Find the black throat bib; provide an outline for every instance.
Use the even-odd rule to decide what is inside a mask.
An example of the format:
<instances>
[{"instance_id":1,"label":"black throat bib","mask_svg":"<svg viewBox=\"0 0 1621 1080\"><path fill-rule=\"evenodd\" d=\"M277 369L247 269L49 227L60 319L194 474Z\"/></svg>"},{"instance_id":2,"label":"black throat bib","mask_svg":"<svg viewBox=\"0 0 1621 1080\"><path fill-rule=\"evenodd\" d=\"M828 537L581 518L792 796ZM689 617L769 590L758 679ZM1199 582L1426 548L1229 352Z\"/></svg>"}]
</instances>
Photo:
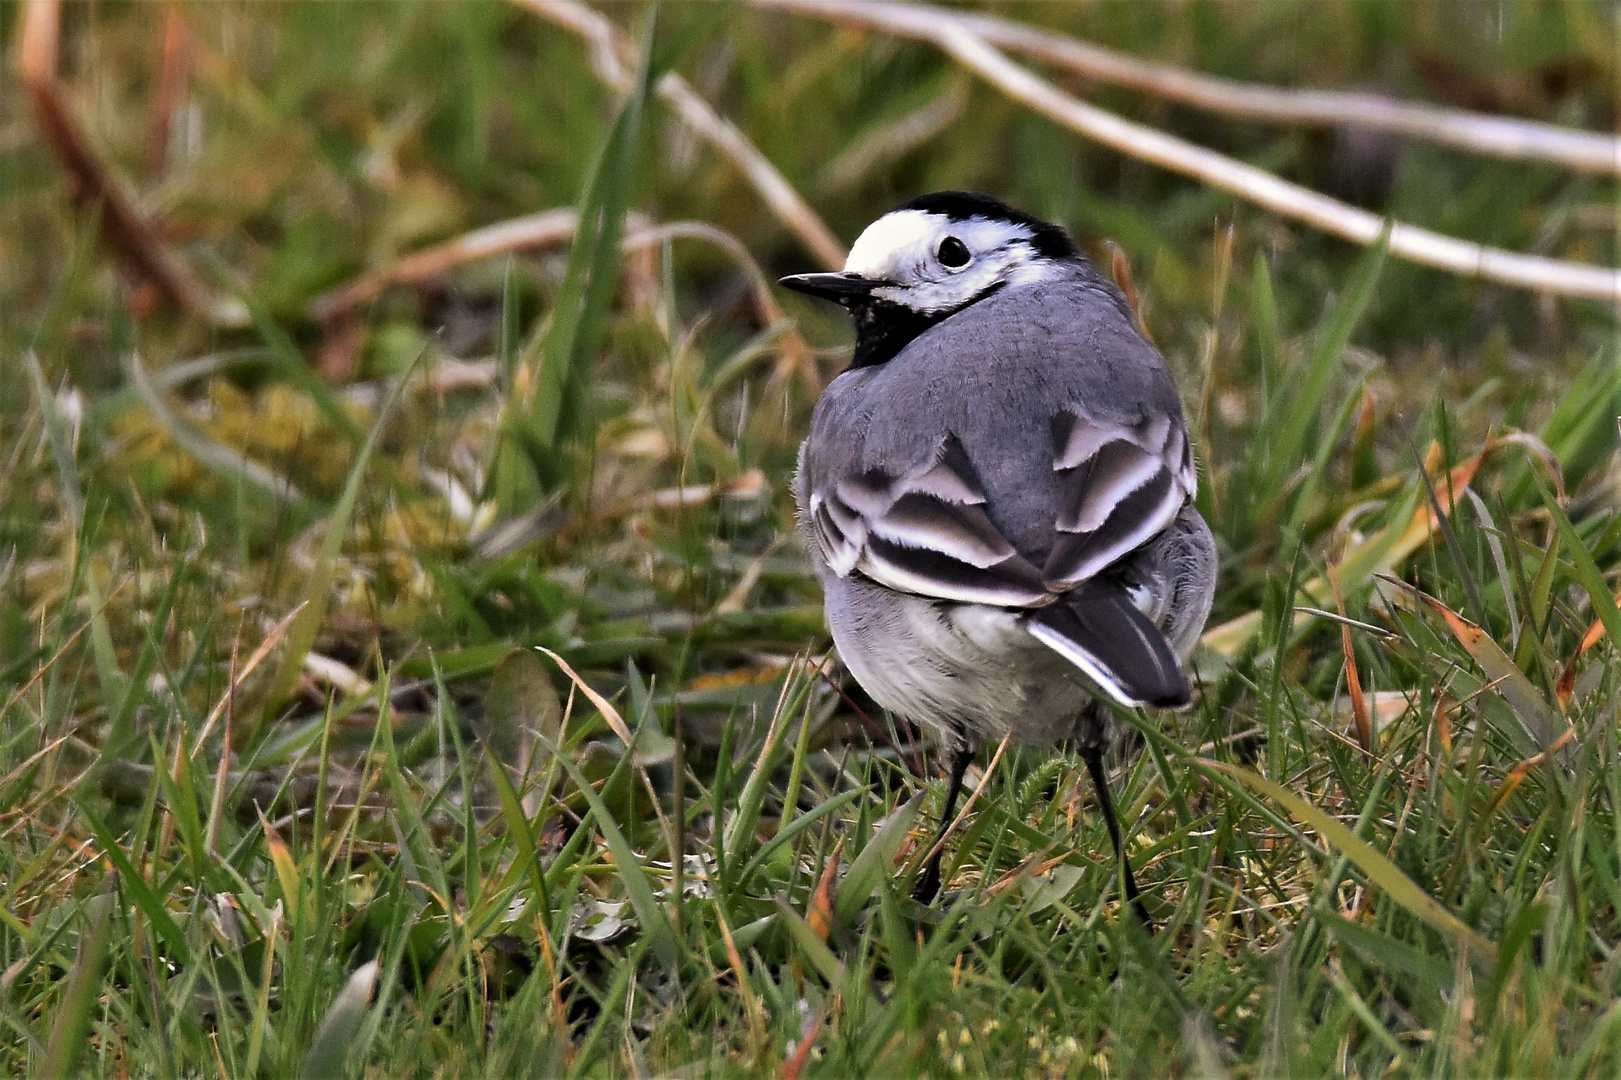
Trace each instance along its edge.
<instances>
[{"instance_id":1,"label":"black throat bib","mask_svg":"<svg viewBox=\"0 0 1621 1080\"><path fill-rule=\"evenodd\" d=\"M847 304L853 319L856 333L855 351L849 369L883 364L894 358L907 344L936 324L999 291L1005 283L999 282L955 308L926 313L887 300L865 297Z\"/></svg>"}]
</instances>

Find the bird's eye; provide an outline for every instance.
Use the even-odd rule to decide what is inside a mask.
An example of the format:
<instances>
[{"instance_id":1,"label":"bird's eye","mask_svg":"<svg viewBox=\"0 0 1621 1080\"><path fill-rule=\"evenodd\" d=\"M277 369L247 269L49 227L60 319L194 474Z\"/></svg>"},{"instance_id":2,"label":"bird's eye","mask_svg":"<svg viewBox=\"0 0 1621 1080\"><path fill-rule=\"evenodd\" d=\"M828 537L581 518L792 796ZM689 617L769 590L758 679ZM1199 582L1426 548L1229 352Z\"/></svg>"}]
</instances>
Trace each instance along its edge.
<instances>
[{"instance_id":1,"label":"bird's eye","mask_svg":"<svg viewBox=\"0 0 1621 1080\"><path fill-rule=\"evenodd\" d=\"M958 238L954 236L947 236L940 244L937 250L937 258L944 267L955 270L967 266L971 259L971 255L965 244Z\"/></svg>"}]
</instances>

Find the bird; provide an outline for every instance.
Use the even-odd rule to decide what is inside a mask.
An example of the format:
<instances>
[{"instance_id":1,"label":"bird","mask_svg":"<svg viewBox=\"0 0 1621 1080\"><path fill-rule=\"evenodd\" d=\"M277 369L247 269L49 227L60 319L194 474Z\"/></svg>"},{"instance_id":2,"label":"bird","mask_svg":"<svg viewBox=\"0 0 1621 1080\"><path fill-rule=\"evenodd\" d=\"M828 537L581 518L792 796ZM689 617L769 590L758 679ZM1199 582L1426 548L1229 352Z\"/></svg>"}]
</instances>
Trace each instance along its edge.
<instances>
[{"instance_id":1,"label":"bird","mask_svg":"<svg viewBox=\"0 0 1621 1080\"><path fill-rule=\"evenodd\" d=\"M1086 765L1114 850L1126 900L1151 929L1123 844L1102 758L1111 741L1111 704L1173 710L1191 702L1185 665L1212 607L1217 569L1216 541L1194 504L1198 474L1178 391L1163 356L1138 328L1132 308L1118 288L1099 273L1066 230L980 192L941 191L913 198L872 222L852 245L843 271L783 276L781 286L840 304L853 319L856 340L850 365L830 382L816 402L793 482L798 525L824 593L825 618L841 661L870 697L893 714L933 734L947 769L939 835L912 891L926 905L940 893L940 858L968 767L987 740L1037 746L1070 744Z\"/></svg>"}]
</instances>

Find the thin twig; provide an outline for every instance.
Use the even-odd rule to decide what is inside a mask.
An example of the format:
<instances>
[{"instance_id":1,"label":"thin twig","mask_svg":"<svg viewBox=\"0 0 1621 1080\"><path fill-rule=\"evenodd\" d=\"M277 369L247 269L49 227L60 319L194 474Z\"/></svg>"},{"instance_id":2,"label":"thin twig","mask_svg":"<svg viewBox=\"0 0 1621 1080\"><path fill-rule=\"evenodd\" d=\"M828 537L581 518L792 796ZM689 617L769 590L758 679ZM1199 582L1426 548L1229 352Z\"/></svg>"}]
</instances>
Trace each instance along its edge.
<instances>
[{"instance_id":1,"label":"thin twig","mask_svg":"<svg viewBox=\"0 0 1621 1080\"><path fill-rule=\"evenodd\" d=\"M366 273L316 298L312 305L315 316L324 321L335 320L373 302L390 287L433 279L442 275L455 266L500 254L542 248L568 241L575 231L576 215L572 209L560 208L509 220L477 229L425 250L406 256L379 270Z\"/></svg>"},{"instance_id":2,"label":"thin twig","mask_svg":"<svg viewBox=\"0 0 1621 1080\"><path fill-rule=\"evenodd\" d=\"M961 809L926 854L924 860L925 865L941 851L954 833L967 818L989 781L1010 742L1013 733L1011 728L999 743L989 764L981 776L980 780Z\"/></svg>"},{"instance_id":3,"label":"thin twig","mask_svg":"<svg viewBox=\"0 0 1621 1080\"><path fill-rule=\"evenodd\" d=\"M96 209L102 234L136 274L188 312L219 327L240 327L249 324L248 311L236 300L213 296L165 241L157 227L138 210L135 203L101 161L87 135L72 114L56 74L59 40L61 0L26 0L17 64L41 134L67 173L73 203Z\"/></svg>"},{"instance_id":4,"label":"thin twig","mask_svg":"<svg viewBox=\"0 0 1621 1080\"><path fill-rule=\"evenodd\" d=\"M559 208L482 227L425 250L408 255L387 266L365 274L318 297L311 306L316 317L329 324L343 320L359 309L373 302L388 288L433 280L460 265L498 255L550 247L569 241L575 232L576 214L572 209ZM765 326L779 325L787 320L770 289L769 279L738 238L711 224L692 220L657 224L639 214L629 214L621 248L627 253L654 247L673 239L698 239L724 250L747 275L757 318Z\"/></svg>"},{"instance_id":5,"label":"thin twig","mask_svg":"<svg viewBox=\"0 0 1621 1080\"><path fill-rule=\"evenodd\" d=\"M178 7L172 3L165 7L160 67L151 107L147 145L147 171L149 179L160 180L166 171L172 143L174 121L186 103L191 63L190 34Z\"/></svg>"},{"instance_id":6,"label":"thin twig","mask_svg":"<svg viewBox=\"0 0 1621 1080\"><path fill-rule=\"evenodd\" d=\"M788 9L819 16L846 18L906 36L932 39L941 23L950 22L968 30L991 45L1043 60L1091 78L1213 111L1282 123L1315 126L1347 126L1384 131L1500 158L1545 161L1582 171L1621 174L1621 138L1555 125L1395 99L1383 95L1326 90L1277 88L1205 75L1123 54L1062 34L996 16L954 11L923 4L837 0L754 0L757 6Z\"/></svg>"},{"instance_id":7,"label":"thin twig","mask_svg":"<svg viewBox=\"0 0 1621 1080\"><path fill-rule=\"evenodd\" d=\"M1284 180L1268 172L1075 99L1007 57L953 20L941 20L927 27L916 27L916 35L927 39L1011 97L1075 131L1124 153L1159 165L1359 244L1377 242L1387 224L1381 217ZM1390 225L1389 249L1392 254L1424 265L1513 286L1613 301L1621 300L1621 273L1604 267L1531 256L1478 245L1396 221ZM834 17L861 9L861 5L841 4L824 12ZM818 4L796 8L814 14L825 14ZM760 2L788 3L794 0L756 0Z\"/></svg>"},{"instance_id":8,"label":"thin twig","mask_svg":"<svg viewBox=\"0 0 1621 1080\"><path fill-rule=\"evenodd\" d=\"M847 253L843 246L775 166L736 127L720 115L674 71L661 76L653 90L689 128L737 165L784 225L795 234L810 253L827 269L841 269ZM581 36L590 45L592 62L600 78L619 92L629 91L633 78L629 64L636 50L627 37L605 16L572 0L512 0L516 4Z\"/></svg>"}]
</instances>

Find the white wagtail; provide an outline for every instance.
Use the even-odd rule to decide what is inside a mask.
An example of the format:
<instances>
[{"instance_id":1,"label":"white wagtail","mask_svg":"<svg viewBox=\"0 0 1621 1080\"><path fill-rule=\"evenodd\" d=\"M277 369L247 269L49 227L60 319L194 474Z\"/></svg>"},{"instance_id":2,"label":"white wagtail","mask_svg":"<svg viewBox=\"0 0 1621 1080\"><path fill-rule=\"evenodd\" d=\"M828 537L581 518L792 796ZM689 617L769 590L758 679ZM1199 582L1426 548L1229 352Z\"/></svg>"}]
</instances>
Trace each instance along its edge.
<instances>
[{"instance_id":1,"label":"white wagtail","mask_svg":"<svg viewBox=\"0 0 1621 1080\"><path fill-rule=\"evenodd\" d=\"M852 313L857 334L852 364L822 393L801 451L795 489L800 524L825 590L825 614L841 659L872 698L895 714L934 731L950 766L940 836L951 821L967 767L984 739L1044 744L1073 740L1098 792L1129 902L1143 915L1101 762L1111 726L1100 696L1127 707L1186 705L1191 691L1181 666L1208 617L1217 560L1211 532L1191 503L1197 477L1179 398L1162 355L1137 331L1125 297L1083 257L1066 231L982 194L947 191L918 197L877 220L856 240L843 272L785 276L784 287L835 301ZM913 893L931 901L940 885L939 842Z\"/></svg>"}]
</instances>

